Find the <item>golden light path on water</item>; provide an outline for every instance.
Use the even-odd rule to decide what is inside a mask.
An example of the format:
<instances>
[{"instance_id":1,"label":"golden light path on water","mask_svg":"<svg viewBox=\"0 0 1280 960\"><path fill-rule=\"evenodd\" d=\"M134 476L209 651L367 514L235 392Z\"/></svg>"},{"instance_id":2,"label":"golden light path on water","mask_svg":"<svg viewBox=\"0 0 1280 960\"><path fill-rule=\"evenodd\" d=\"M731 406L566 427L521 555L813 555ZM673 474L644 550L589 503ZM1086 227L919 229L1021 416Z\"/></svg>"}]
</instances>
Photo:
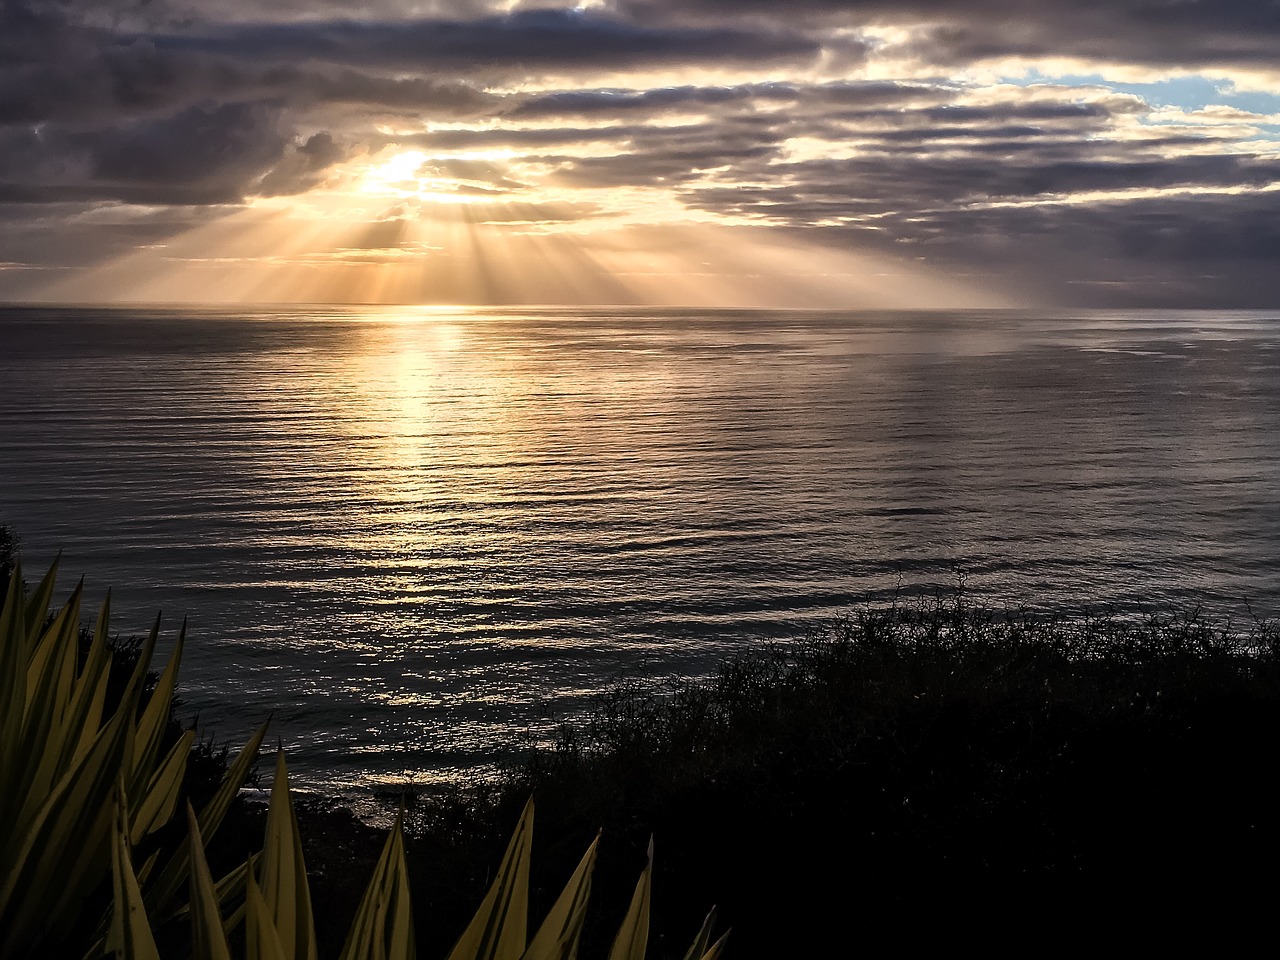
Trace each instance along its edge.
<instances>
[{"instance_id":1,"label":"golden light path on water","mask_svg":"<svg viewBox=\"0 0 1280 960\"><path fill-rule=\"evenodd\" d=\"M256 199L166 240L50 283L41 297L61 302L463 304L609 304L729 307L787 307L849 309L1007 306L1007 294L944 274L917 255L828 246L776 231L763 221L703 214L683 207L667 188L555 189L532 187L493 197L464 180L439 175L426 153L396 148L347 168L321 187L296 197ZM501 160L500 151L442 158L447 161L485 164Z\"/></svg>"}]
</instances>

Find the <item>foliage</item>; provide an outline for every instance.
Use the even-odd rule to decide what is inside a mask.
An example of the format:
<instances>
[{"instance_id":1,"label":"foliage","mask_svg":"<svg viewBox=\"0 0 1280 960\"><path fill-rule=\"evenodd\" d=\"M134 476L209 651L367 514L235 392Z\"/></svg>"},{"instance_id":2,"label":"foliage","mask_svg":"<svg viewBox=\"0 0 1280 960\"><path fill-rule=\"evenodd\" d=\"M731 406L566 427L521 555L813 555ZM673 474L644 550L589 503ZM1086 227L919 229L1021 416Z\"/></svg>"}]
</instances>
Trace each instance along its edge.
<instances>
[{"instance_id":1,"label":"foliage","mask_svg":"<svg viewBox=\"0 0 1280 960\"><path fill-rule=\"evenodd\" d=\"M736 932L734 956L747 958L820 952L852 922L860 946L873 954L909 944L922 949L982 941L983 931L1011 939L1043 928L1098 933L1107 921L1134 929L1144 915L1177 916L1180 930L1227 911L1241 930L1266 915L1269 886L1244 879L1268 875L1280 849L1280 773L1273 759L1280 736L1280 631L1274 623L1218 623L1193 610L1146 616L1092 615L1071 618L975 608L962 593L864 609L803 642L752 648L704 680L658 688L629 682L608 692L585 721L562 728L555 742L512 772L504 790L512 798L536 790L548 835L569 837L602 823L617 846L635 845L655 831L676 851L661 879L663 915L675 926L689 922L688 891L709 891Z\"/></svg>"},{"instance_id":2,"label":"foliage","mask_svg":"<svg viewBox=\"0 0 1280 960\"><path fill-rule=\"evenodd\" d=\"M109 602L103 602L87 651L79 652L80 586L57 615L48 615L56 573L56 563L29 597L24 595L20 568L15 568L0 616L0 820L11 827L0 838L0 955L26 955L51 948L85 950L105 924L104 885L112 879L119 850L113 836L118 834L131 844L143 843L169 821L175 809L194 733L189 731L165 750L161 750L183 644L181 633L166 667L145 699L146 675L158 638L158 621L145 642L118 702L109 706L107 692L112 656L107 640ZM188 854L180 847L157 869L162 851L154 850L142 870L153 915L164 920L179 910L178 893ZM202 813L208 833L213 833L243 780L260 734Z\"/></svg>"},{"instance_id":3,"label":"foliage","mask_svg":"<svg viewBox=\"0 0 1280 960\"><path fill-rule=\"evenodd\" d=\"M160 749L181 659L182 635L148 697L147 671L158 639L158 623L139 650L127 684L107 709L112 652L107 643L108 606L105 602L85 651L78 642L80 587L57 615L48 616L56 565L28 599L18 569L11 579L0 620L0 818L14 828L0 840L0 956L110 954L122 960L159 960L161 955L230 960L233 952L250 960L317 960L318 942L303 849L283 753L278 754L262 852L215 882L204 851L248 773L266 730L264 725L229 766L225 779L198 816L188 802L186 835L168 850L159 848L152 837L173 818L195 732L188 729L163 755ZM489 893L454 947L448 960L571 960L576 957L590 890L596 847L593 842L531 941L527 927L533 805L528 801ZM396 820L342 949L341 960L406 960L415 956L413 919L402 824ZM645 867L608 960L643 960L648 935L651 868ZM708 947L705 923L688 960L718 958L724 942ZM182 922L184 937L156 933Z\"/></svg>"},{"instance_id":4,"label":"foliage","mask_svg":"<svg viewBox=\"0 0 1280 960\"><path fill-rule=\"evenodd\" d=\"M198 820L187 810L195 851L191 881L191 954L197 958L230 959L233 953L228 932L244 919L243 954L246 960L315 960L318 945L298 825L290 794L284 757L278 753L263 850L260 860L244 865L244 906L224 919L218 892L203 856ZM448 960L571 960L576 957L590 892L597 845L593 841L531 941L527 936L528 888L534 808L529 800L484 901L449 954ZM402 825L399 817L389 834L341 952L341 960L406 960L415 956L414 929ZM116 906L108 946L123 960L159 960L134 876L123 824L129 820L118 793L113 868ZM609 960L644 960L648 929L651 867L644 869L609 955ZM708 942L713 918L709 916L686 955L688 960L719 960L728 934L712 945Z\"/></svg>"}]
</instances>

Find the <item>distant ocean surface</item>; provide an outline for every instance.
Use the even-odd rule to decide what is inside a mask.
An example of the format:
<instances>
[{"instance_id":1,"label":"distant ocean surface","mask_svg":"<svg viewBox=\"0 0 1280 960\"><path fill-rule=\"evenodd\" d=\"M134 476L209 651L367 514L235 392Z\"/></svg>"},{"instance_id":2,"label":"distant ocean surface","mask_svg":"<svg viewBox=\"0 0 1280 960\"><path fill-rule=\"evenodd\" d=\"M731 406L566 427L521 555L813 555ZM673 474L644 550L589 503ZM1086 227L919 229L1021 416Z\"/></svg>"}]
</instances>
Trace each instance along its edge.
<instances>
[{"instance_id":1,"label":"distant ocean surface","mask_svg":"<svg viewBox=\"0 0 1280 960\"><path fill-rule=\"evenodd\" d=\"M482 765L524 733L575 714L618 676L701 676L752 639L796 637L864 600L958 583L993 601L1069 609L1195 601L1236 617L1280 615L1280 313L861 313L371 308L196 310L0 309L0 520L20 536L29 580L62 551L61 597L84 575L91 608L111 586L116 630L141 633L161 610L167 637L189 618L181 694L206 731L237 742L269 714L303 784L339 791L410 778L424 783Z\"/></svg>"}]
</instances>

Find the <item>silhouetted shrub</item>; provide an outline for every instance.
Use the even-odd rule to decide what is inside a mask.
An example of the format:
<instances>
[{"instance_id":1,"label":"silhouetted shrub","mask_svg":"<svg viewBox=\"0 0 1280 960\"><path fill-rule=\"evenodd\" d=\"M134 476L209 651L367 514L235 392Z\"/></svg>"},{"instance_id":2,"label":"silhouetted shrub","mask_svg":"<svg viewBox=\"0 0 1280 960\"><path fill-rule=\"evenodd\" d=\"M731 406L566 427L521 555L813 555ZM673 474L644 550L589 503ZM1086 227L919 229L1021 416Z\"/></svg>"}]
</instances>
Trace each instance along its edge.
<instances>
[{"instance_id":1,"label":"silhouetted shrub","mask_svg":"<svg viewBox=\"0 0 1280 960\"><path fill-rule=\"evenodd\" d=\"M802 643L758 647L729 662L710 680L657 688L628 682L606 693L586 721L561 728L553 745L535 752L499 789L474 797L467 818L490 835L489 817L535 790L548 884L567 870L572 851L602 822L606 830L596 882L615 900L651 832L659 836L655 908L669 929L672 956L709 892L732 928L735 958L794 956L854 937L859 951L1009 941L1054 928L1056 938L1097 934L1111 921L1151 939L1162 929L1179 936L1230 911L1234 931L1262 923L1275 889L1271 876L1280 848L1280 781L1274 759L1280 736L1280 632L1272 624L1218 625L1194 611L1133 618L1107 615L1068 619L974 608L960 595L862 610ZM446 841L465 860L467 841L453 824L418 820L414 848L435 851ZM438 902L422 908L449 914L450 894L437 891Z\"/></svg>"},{"instance_id":2,"label":"silhouetted shrub","mask_svg":"<svg viewBox=\"0 0 1280 960\"><path fill-rule=\"evenodd\" d=\"M7 591L9 582L17 563L19 542L17 537L9 527L0 524L0 597Z\"/></svg>"}]
</instances>

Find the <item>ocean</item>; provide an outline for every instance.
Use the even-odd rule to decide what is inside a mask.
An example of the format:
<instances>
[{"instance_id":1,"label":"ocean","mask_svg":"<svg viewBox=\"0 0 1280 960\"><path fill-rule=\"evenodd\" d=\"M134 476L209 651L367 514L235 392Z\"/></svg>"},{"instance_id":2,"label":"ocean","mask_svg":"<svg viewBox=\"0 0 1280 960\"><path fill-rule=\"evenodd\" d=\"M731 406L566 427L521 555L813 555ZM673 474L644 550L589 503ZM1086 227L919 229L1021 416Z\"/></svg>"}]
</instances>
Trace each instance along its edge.
<instances>
[{"instance_id":1,"label":"ocean","mask_svg":"<svg viewBox=\"0 0 1280 960\"><path fill-rule=\"evenodd\" d=\"M1194 604L1236 621L1280 615L1280 312L844 312L399 308L72 309L0 308L0 520L21 538L25 576L33 580L60 553L60 597L83 576L92 609L110 587L114 630L142 634L160 611L164 638L188 623L180 694L206 734L236 743L268 715L302 786L353 792L406 781L424 785L486 769L505 750L587 710L593 695L620 679L697 678L751 643L800 637L864 602L963 585L977 600L1071 613Z\"/></svg>"}]
</instances>

